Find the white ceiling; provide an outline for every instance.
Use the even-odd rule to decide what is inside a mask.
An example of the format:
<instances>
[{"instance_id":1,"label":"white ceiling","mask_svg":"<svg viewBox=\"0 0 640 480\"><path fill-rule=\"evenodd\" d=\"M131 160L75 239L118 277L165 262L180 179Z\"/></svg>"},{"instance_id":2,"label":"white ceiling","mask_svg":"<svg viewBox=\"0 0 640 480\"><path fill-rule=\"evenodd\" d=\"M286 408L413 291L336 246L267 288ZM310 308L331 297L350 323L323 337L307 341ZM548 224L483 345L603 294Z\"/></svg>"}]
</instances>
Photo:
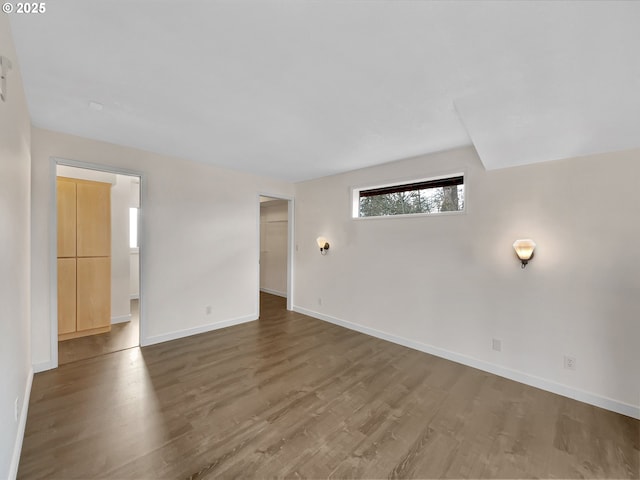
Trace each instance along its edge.
<instances>
[{"instance_id":1,"label":"white ceiling","mask_svg":"<svg viewBox=\"0 0 640 480\"><path fill-rule=\"evenodd\" d=\"M10 16L33 124L40 127L294 181L313 178L473 143L487 169L640 146L640 2L588 1L556 2L317 1L58 0L46 2L47 13ZM89 101L105 105L101 112L89 107Z\"/></svg>"}]
</instances>

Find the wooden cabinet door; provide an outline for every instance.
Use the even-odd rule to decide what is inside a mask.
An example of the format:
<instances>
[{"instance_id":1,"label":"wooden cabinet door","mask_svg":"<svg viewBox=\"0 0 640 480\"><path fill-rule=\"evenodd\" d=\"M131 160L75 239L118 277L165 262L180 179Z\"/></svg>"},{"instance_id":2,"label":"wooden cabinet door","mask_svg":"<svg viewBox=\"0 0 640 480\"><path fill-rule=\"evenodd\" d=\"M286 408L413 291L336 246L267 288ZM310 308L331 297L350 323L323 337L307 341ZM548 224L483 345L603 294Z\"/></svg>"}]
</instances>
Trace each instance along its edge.
<instances>
[{"instance_id":1,"label":"wooden cabinet door","mask_svg":"<svg viewBox=\"0 0 640 480\"><path fill-rule=\"evenodd\" d=\"M57 260L58 270L58 278L57 282L58 288L58 335L70 333L76 331L76 258L60 258Z\"/></svg>"},{"instance_id":2,"label":"wooden cabinet door","mask_svg":"<svg viewBox=\"0 0 640 480\"><path fill-rule=\"evenodd\" d=\"M77 330L79 331L99 328L110 327L111 315L111 261L110 257L77 258Z\"/></svg>"},{"instance_id":3,"label":"wooden cabinet door","mask_svg":"<svg viewBox=\"0 0 640 480\"><path fill-rule=\"evenodd\" d=\"M76 189L77 201L77 257L93 257L110 256L111 244L110 195L111 184L78 180Z\"/></svg>"},{"instance_id":4,"label":"wooden cabinet door","mask_svg":"<svg viewBox=\"0 0 640 480\"><path fill-rule=\"evenodd\" d=\"M76 184L74 180L59 177L57 180L57 220L58 224L57 231L57 257L76 257Z\"/></svg>"}]
</instances>

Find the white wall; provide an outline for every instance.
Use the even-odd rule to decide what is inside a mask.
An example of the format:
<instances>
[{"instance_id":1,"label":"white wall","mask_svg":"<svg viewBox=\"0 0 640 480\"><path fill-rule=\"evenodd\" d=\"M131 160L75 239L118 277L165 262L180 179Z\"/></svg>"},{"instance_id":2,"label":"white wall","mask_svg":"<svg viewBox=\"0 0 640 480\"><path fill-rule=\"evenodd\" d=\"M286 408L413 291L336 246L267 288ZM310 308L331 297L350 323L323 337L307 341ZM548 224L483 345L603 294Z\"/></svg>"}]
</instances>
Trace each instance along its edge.
<instances>
[{"instance_id":1,"label":"white wall","mask_svg":"<svg viewBox=\"0 0 640 480\"><path fill-rule=\"evenodd\" d=\"M134 170L144 175L141 208L143 244L141 248L141 313L145 322L140 342L144 345L204 331L224 325L257 318L258 258L257 235L258 221L255 203L259 190L290 196L294 186L287 183L134 149L35 128L32 132L32 203L33 229L32 260L34 267L32 278L33 361L37 369L49 368L52 357L50 346L51 331L49 271L50 267L49 226L51 188L49 158L57 157ZM213 308L210 315L205 314L208 304Z\"/></svg>"},{"instance_id":2,"label":"white wall","mask_svg":"<svg viewBox=\"0 0 640 480\"><path fill-rule=\"evenodd\" d=\"M78 168L65 165L57 165L56 170L58 176L102 182L111 184L111 294L111 312L112 324L130 320L129 270L130 266L129 239L129 203L132 177L100 171Z\"/></svg>"},{"instance_id":3,"label":"white wall","mask_svg":"<svg viewBox=\"0 0 640 480\"><path fill-rule=\"evenodd\" d=\"M30 387L32 376L30 357L29 302L30 244L30 120L23 89L19 65L10 31L7 15L0 15L0 55L10 59L13 65L7 76L6 102L0 102L0 353L0 478L14 478L16 473L26 418L27 397ZM19 421L14 418L14 407L17 400Z\"/></svg>"},{"instance_id":4,"label":"white wall","mask_svg":"<svg viewBox=\"0 0 640 480\"><path fill-rule=\"evenodd\" d=\"M130 251L130 262L129 269L130 267L129 290L129 299L139 299L139 251Z\"/></svg>"},{"instance_id":5,"label":"white wall","mask_svg":"<svg viewBox=\"0 0 640 480\"><path fill-rule=\"evenodd\" d=\"M287 293L287 254L288 232L288 200L271 200L260 204L260 241L261 245L260 268L260 289L266 292L286 297Z\"/></svg>"},{"instance_id":6,"label":"white wall","mask_svg":"<svg viewBox=\"0 0 640 480\"><path fill-rule=\"evenodd\" d=\"M296 189L296 309L335 322L350 322L356 328L576 398L638 417L640 401L640 349L637 344L640 337L640 258L634 246L640 236L640 203L637 198L640 175L639 150L486 172L472 148L464 148L297 184ZM465 170L467 211L463 214L411 218L351 219L350 188L397 179L428 176ZM528 268L521 269L512 249L513 240L529 236L539 244ZM328 255L321 257L314 239L323 234L332 242ZM562 368L565 353L578 358L575 372ZM492 351L492 337L502 341L502 352Z\"/></svg>"},{"instance_id":7,"label":"white wall","mask_svg":"<svg viewBox=\"0 0 640 480\"><path fill-rule=\"evenodd\" d=\"M109 172L74 167L66 165L56 165L56 172L58 176L101 182L113 184L117 183L117 175Z\"/></svg>"},{"instance_id":8,"label":"white wall","mask_svg":"<svg viewBox=\"0 0 640 480\"><path fill-rule=\"evenodd\" d=\"M130 299L135 299L139 298L139 248L130 249L130 265L129 272L130 276L129 281L129 293ZM139 208L140 204L140 184L137 178L131 182L130 189L130 199L129 208Z\"/></svg>"},{"instance_id":9,"label":"white wall","mask_svg":"<svg viewBox=\"0 0 640 480\"><path fill-rule=\"evenodd\" d=\"M112 218L111 233L112 237L111 244L111 293L112 297L111 310L112 324L130 320L131 311L129 290L130 286L130 259L129 236L129 209L131 182L131 177L122 175L116 175L116 181L111 190L111 208Z\"/></svg>"}]
</instances>

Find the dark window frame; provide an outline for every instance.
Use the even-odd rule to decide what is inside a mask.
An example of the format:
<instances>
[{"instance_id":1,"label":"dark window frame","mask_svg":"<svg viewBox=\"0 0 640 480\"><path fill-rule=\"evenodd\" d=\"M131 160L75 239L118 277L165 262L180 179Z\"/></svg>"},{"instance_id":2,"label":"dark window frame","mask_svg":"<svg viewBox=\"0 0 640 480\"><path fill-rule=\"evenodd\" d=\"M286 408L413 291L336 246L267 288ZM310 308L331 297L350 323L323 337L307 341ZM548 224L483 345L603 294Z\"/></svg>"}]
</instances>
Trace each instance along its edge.
<instances>
[{"instance_id":1,"label":"dark window frame","mask_svg":"<svg viewBox=\"0 0 640 480\"><path fill-rule=\"evenodd\" d=\"M359 198L388 194L406 192L452 186L464 185L464 175L456 175L456 176L410 183L394 185L383 187L364 189L359 190Z\"/></svg>"}]
</instances>

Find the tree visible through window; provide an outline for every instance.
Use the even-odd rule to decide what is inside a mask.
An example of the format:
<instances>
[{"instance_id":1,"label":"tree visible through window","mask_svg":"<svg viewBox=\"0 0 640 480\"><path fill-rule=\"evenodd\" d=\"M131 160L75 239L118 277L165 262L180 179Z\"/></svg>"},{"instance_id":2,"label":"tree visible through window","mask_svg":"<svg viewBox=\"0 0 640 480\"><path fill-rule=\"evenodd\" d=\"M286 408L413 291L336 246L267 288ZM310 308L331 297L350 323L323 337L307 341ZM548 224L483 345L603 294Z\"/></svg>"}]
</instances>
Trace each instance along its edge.
<instances>
[{"instance_id":1,"label":"tree visible through window","mask_svg":"<svg viewBox=\"0 0 640 480\"><path fill-rule=\"evenodd\" d=\"M422 214L460 211L464 210L464 178L462 174L450 177L426 180L404 184L399 184L375 188L358 190L358 217L367 217L414 214Z\"/></svg>"}]
</instances>

